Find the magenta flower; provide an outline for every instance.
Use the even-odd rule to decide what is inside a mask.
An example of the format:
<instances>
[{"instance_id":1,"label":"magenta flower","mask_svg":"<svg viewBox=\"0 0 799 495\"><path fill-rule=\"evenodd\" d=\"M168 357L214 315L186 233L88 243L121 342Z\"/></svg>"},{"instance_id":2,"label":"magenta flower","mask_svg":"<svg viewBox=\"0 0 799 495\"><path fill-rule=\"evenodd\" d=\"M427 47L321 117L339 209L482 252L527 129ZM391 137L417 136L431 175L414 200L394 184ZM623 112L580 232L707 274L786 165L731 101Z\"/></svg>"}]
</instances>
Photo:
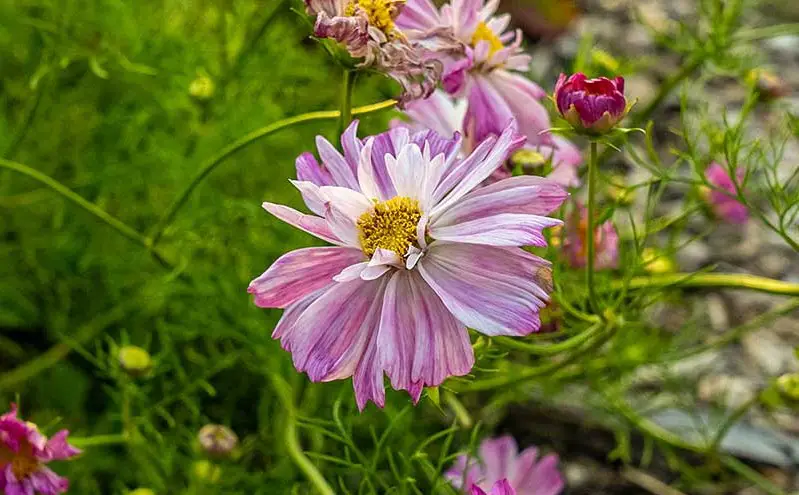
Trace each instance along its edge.
<instances>
[{"instance_id":1,"label":"magenta flower","mask_svg":"<svg viewBox=\"0 0 799 495\"><path fill-rule=\"evenodd\" d=\"M32 495L36 493L44 495L54 495L66 492L69 485L68 480L56 474L45 465L51 461L68 459L81 452L67 443L68 430L62 430L49 440L37 430L36 425L18 419L16 405L12 404L11 411L0 417L0 491L6 495Z\"/></svg>"},{"instance_id":2,"label":"magenta flower","mask_svg":"<svg viewBox=\"0 0 799 495\"><path fill-rule=\"evenodd\" d=\"M472 485L470 488L470 495L517 495L516 491L510 484L507 479L503 479L496 482L491 489L490 493L487 493L483 490L477 485Z\"/></svg>"},{"instance_id":3,"label":"magenta flower","mask_svg":"<svg viewBox=\"0 0 799 495\"><path fill-rule=\"evenodd\" d=\"M548 112L539 101L546 96L545 91L523 75L528 71L531 58L521 49L522 37L521 31L507 31L511 15L494 16L499 0L455 0L439 9L429 0L409 0L395 22L411 40L428 40L437 36L441 39L438 56L444 63L443 87L448 93L467 98L468 106L464 127L477 143L489 135L499 135L512 119L517 121L519 132L526 136L530 145L551 144L551 135L539 133L551 127ZM451 43L452 38L460 45L460 50Z\"/></svg>"},{"instance_id":4,"label":"magenta flower","mask_svg":"<svg viewBox=\"0 0 799 495\"><path fill-rule=\"evenodd\" d=\"M713 162L708 167L704 173L708 182L717 188L706 191L705 198L715 214L720 218L727 222L731 223L742 224L748 221L749 215L747 207L737 199L737 190L734 182L726 168L717 163ZM736 171L736 181L741 188L745 175L745 170L740 166Z\"/></svg>"},{"instance_id":5,"label":"magenta flower","mask_svg":"<svg viewBox=\"0 0 799 495\"><path fill-rule=\"evenodd\" d=\"M414 130L430 129L445 137L453 136L458 133L466 137L461 149L463 153L469 153L474 147L474 133L463 127L468 105L467 99L453 98L443 91L438 90L426 99L413 101L403 110L410 121L395 120L391 124L395 126L406 126ZM551 144L528 145L524 147L538 153L546 160L551 160L552 170L548 178L564 186L575 187L580 185L577 171L582 162L582 156L579 149L567 139L554 134ZM510 178L510 169L504 163L493 174L493 178Z\"/></svg>"},{"instance_id":6,"label":"magenta flower","mask_svg":"<svg viewBox=\"0 0 799 495\"><path fill-rule=\"evenodd\" d=\"M585 267L587 260L588 217L586 208L582 205L578 205L573 212L571 220L566 226L563 247L567 255L570 266L577 268ZM609 220L595 227L595 252L594 267L599 270L617 268L619 255L619 237L613 223Z\"/></svg>"},{"instance_id":7,"label":"magenta flower","mask_svg":"<svg viewBox=\"0 0 799 495\"><path fill-rule=\"evenodd\" d=\"M557 208L568 195L560 186L540 177L517 177L475 190L524 140L511 127L479 144L466 158L459 158L460 137L445 139L430 131L414 133L400 127L362 141L356 137L357 121L342 136L343 155L322 137L316 138L322 165L308 152L297 159L298 181L294 182L313 214L305 214L281 205L264 202L264 208L277 217L336 246L300 249L283 255L248 287L259 307L286 309L273 334L292 355L295 367L314 381L332 381L352 376L358 406L362 409L370 399L382 408L385 400L383 377L386 372L393 388L407 391L416 402L425 386L439 386L447 377L467 375L475 362L467 327L489 335L524 336L539 329L539 311L550 297L550 263L519 248L525 245L545 246L542 229L562 223L545 215Z\"/></svg>"},{"instance_id":8,"label":"magenta flower","mask_svg":"<svg viewBox=\"0 0 799 495\"><path fill-rule=\"evenodd\" d=\"M305 0L306 9L312 15L316 16L314 35L321 38L331 38L342 44L351 56L360 60L359 67L373 68L390 76L399 82L403 89L399 102L400 106L417 98L426 98L434 90L441 78L442 64L431 56L431 52L419 43L410 42L406 36L396 28L394 21L403 7L405 0Z\"/></svg>"},{"instance_id":9,"label":"magenta flower","mask_svg":"<svg viewBox=\"0 0 799 495\"><path fill-rule=\"evenodd\" d=\"M534 495L556 495L561 492L564 486L564 480L558 469L558 456L552 453L539 459L538 449L530 446L519 454L515 440L510 435L497 438L483 440L479 448L477 459L464 456L459 457L453 466L445 475L456 488L466 487L473 494L485 494L487 489L491 495L503 494ZM475 486L479 491L473 491Z\"/></svg>"},{"instance_id":10,"label":"magenta flower","mask_svg":"<svg viewBox=\"0 0 799 495\"><path fill-rule=\"evenodd\" d=\"M567 78L565 74L560 75L555 88L554 98L559 112L575 130L594 135L604 134L617 125L624 117L629 109L624 93L624 81L623 77L617 77L612 80L602 77L588 80L583 73L577 73Z\"/></svg>"}]
</instances>

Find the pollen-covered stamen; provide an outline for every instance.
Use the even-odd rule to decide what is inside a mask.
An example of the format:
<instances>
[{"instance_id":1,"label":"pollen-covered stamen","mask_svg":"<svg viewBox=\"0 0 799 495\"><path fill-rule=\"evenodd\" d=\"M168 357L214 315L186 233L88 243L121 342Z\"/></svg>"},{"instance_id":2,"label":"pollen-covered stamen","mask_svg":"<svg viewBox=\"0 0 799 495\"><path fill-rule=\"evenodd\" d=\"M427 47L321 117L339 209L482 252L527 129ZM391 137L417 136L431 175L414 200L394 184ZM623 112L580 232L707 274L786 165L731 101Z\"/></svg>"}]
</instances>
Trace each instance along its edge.
<instances>
[{"instance_id":1,"label":"pollen-covered stamen","mask_svg":"<svg viewBox=\"0 0 799 495\"><path fill-rule=\"evenodd\" d=\"M471 43L472 47L476 47L480 41L487 41L490 47L489 56L504 48L504 46L501 40L493 30L484 22L480 22L472 36Z\"/></svg>"},{"instance_id":2,"label":"pollen-covered stamen","mask_svg":"<svg viewBox=\"0 0 799 495\"><path fill-rule=\"evenodd\" d=\"M417 237L417 226L422 214L418 201L405 197L398 196L384 202L377 202L372 211L365 213L358 219L357 224L361 246L364 253L370 258L378 248L387 249L395 252L400 256L405 256L410 246L416 243Z\"/></svg>"},{"instance_id":3,"label":"pollen-covered stamen","mask_svg":"<svg viewBox=\"0 0 799 495\"><path fill-rule=\"evenodd\" d=\"M32 474L41 468L41 464L33 455L31 445L25 444L20 447L18 452L14 453L8 452L11 456L0 453L0 466L2 466L4 458L10 457L11 470L17 480L22 480L27 478Z\"/></svg>"},{"instance_id":4,"label":"pollen-covered stamen","mask_svg":"<svg viewBox=\"0 0 799 495\"><path fill-rule=\"evenodd\" d=\"M345 15L350 16L354 15L359 11L363 12L367 17L370 25L376 27L388 36L393 35L395 30L394 20L399 14L399 8L407 0L350 0L345 11Z\"/></svg>"}]
</instances>

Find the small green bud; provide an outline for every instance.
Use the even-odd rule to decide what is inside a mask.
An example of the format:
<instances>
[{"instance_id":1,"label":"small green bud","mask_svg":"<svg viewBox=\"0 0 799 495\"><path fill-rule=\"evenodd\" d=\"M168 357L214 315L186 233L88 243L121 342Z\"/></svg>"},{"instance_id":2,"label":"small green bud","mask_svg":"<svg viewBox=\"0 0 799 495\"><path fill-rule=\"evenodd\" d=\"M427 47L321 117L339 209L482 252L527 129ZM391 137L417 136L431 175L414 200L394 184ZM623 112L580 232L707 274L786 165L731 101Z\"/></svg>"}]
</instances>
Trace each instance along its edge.
<instances>
[{"instance_id":1,"label":"small green bud","mask_svg":"<svg viewBox=\"0 0 799 495\"><path fill-rule=\"evenodd\" d=\"M779 391L786 400L795 401L799 401L799 373L791 373L789 374L784 374L778 378L776 383Z\"/></svg>"},{"instance_id":2,"label":"small green bud","mask_svg":"<svg viewBox=\"0 0 799 495\"><path fill-rule=\"evenodd\" d=\"M189 94L194 98L201 101L206 101L212 98L215 92L215 85L212 79L206 75L201 74L190 83L189 90Z\"/></svg>"},{"instance_id":3,"label":"small green bud","mask_svg":"<svg viewBox=\"0 0 799 495\"><path fill-rule=\"evenodd\" d=\"M661 274L670 273L676 271L675 263L666 255L652 248L645 248L642 253L642 262L644 270L653 274Z\"/></svg>"},{"instance_id":4,"label":"small green bud","mask_svg":"<svg viewBox=\"0 0 799 495\"><path fill-rule=\"evenodd\" d=\"M118 356L120 365L125 372L134 377L140 377L145 376L153 369L153 361L149 353L140 347L128 345L120 348Z\"/></svg>"},{"instance_id":5,"label":"small green bud","mask_svg":"<svg viewBox=\"0 0 799 495\"><path fill-rule=\"evenodd\" d=\"M128 492L128 495L156 495L154 491L148 488L138 488Z\"/></svg>"},{"instance_id":6,"label":"small green bud","mask_svg":"<svg viewBox=\"0 0 799 495\"><path fill-rule=\"evenodd\" d=\"M193 472L196 477L197 478L210 484L214 484L218 483L221 477L222 471L218 465L206 460L196 461L193 465Z\"/></svg>"}]
</instances>

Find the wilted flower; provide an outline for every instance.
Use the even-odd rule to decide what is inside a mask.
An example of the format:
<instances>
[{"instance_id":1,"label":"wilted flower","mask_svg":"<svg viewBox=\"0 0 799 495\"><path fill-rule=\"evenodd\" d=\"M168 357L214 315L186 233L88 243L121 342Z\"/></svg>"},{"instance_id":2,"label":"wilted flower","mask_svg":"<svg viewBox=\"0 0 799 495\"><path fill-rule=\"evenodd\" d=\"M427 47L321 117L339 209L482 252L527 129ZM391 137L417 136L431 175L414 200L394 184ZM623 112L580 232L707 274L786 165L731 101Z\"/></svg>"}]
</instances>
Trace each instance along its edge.
<instances>
[{"instance_id":1,"label":"wilted flower","mask_svg":"<svg viewBox=\"0 0 799 495\"><path fill-rule=\"evenodd\" d=\"M737 194L736 187L727 169L718 163L712 162L705 171L705 175L708 182L718 189L704 189L703 195L715 214L721 219L730 223L742 224L748 222L749 214L746 206L737 199ZM740 187L744 179L745 170L740 167L736 171L736 181Z\"/></svg>"},{"instance_id":2,"label":"wilted flower","mask_svg":"<svg viewBox=\"0 0 799 495\"><path fill-rule=\"evenodd\" d=\"M582 205L578 205L574 210L570 221L565 225L564 232L563 247L568 257L569 264L574 268L585 267L587 260L588 217L586 208ZM604 269L612 269L617 267L619 254L618 250L619 238L616 230L612 222L609 220L599 225L596 225L594 234L595 250L594 268L599 270Z\"/></svg>"},{"instance_id":3,"label":"wilted flower","mask_svg":"<svg viewBox=\"0 0 799 495\"><path fill-rule=\"evenodd\" d=\"M606 133L618 124L624 117L629 109L624 93L624 81L623 77L617 77L612 80L604 77L589 79L582 73L576 73L569 77L564 74L560 75L555 88L554 99L559 112L576 131L593 135L598 135Z\"/></svg>"},{"instance_id":4,"label":"wilted flower","mask_svg":"<svg viewBox=\"0 0 799 495\"><path fill-rule=\"evenodd\" d=\"M420 44L412 42L396 27L395 20L405 4L405 0L304 0L309 13L316 16L314 35L323 38L331 38L344 45L351 56L360 60L360 67L372 67L389 75L398 81L404 89L400 100L400 106L414 99L427 97L432 93L441 77L442 63L431 57L429 52Z\"/></svg>"},{"instance_id":5,"label":"wilted flower","mask_svg":"<svg viewBox=\"0 0 799 495\"><path fill-rule=\"evenodd\" d=\"M316 139L323 167L308 153L297 159L299 181L295 182L313 216L280 205L264 202L264 208L278 218L337 246L299 249L282 256L262 275L251 282L249 289L259 307L287 309L273 334L292 355L296 369L306 372L312 381L330 381L353 376L356 401L362 410L370 399L382 407L385 399L383 375L387 373L395 389L407 390L416 402L425 386L438 387L447 377L468 374L475 360L466 327L491 335L524 336L539 329L538 311L548 299L548 262L519 248L524 245L546 245L541 229L562 223L545 215L557 208L568 195L559 185L539 177L515 177L475 190L524 140L511 127L479 144L465 159L459 158L460 137L445 139L429 130L411 134L407 128L397 128L362 141L356 138L357 121L342 136L343 155L321 137Z\"/></svg>"},{"instance_id":6,"label":"wilted flower","mask_svg":"<svg viewBox=\"0 0 799 495\"><path fill-rule=\"evenodd\" d=\"M145 350L139 347L131 345L120 347L118 355L121 368L130 375L134 377L141 377L147 375L151 370L153 366L153 362L149 353Z\"/></svg>"},{"instance_id":7,"label":"wilted flower","mask_svg":"<svg viewBox=\"0 0 799 495\"><path fill-rule=\"evenodd\" d=\"M531 57L523 52L521 45L523 37L520 30L506 31L510 21L509 14L494 16L499 0L455 0L439 9L429 0L408 0L396 23L411 40L427 40L438 37L439 59L444 61L443 87L450 94L466 97L468 102L465 129L478 142L490 134L499 135L512 119L518 122L519 132L528 137L528 144L534 145L551 143L551 135L539 133L551 127L548 111L538 102L547 95L544 90L522 74L528 72ZM451 38L460 43L460 50L452 46Z\"/></svg>"},{"instance_id":8,"label":"wilted flower","mask_svg":"<svg viewBox=\"0 0 799 495\"><path fill-rule=\"evenodd\" d=\"M791 94L791 87L786 81L773 72L763 69L754 69L749 72L747 76L750 82L753 83L759 94L761 100L767 101L782 98Z\"/></svg>"},{"instance_id":9,"label":"wilted flower","mask_svg":"<svg viewBox=\"0 0 799 495\"><path fill-rule=\"evenodd\" d=\"M503 479L496 482L491 489L490 493L487 493L483 490L477 485L472 485L470 488L470 495L516 495L517 493L515 489L511 486L507 479Z\"/></svg>"},{"instance_id":10,"label":"wilted flower","mask_svg":"<svg viewBox=\"0 0 799 495\"><path fill-rule=\"evenodd\" d=\"M224 456L229 455L238 444L238 437L231 429L223 425L213 424L209 424L202 427L198 434L198 439L204 451L212 456Z\"/></svg>"},{"instance_id":11,"label":"wilted flower","mask_svg":"<svg viewBox=\"0 0 799 495\"><path fill-rule=\"evenodd\" d=\"M474 147L474 133L464 127L468 104L465 98L453 98L443 91L437 90L429 98L411 102L404 110L410 122L396 120L391 123L395 126L406 126L414 130L430 129L445 137L451 137L457 133L466 137L460 151L467 155ZM554 135L551 144L528 145L515 153L510 161L515 163L525 156L534 156L538 160L534 165L539 167L551 160L552 172L546 177L564 186L580 186L577 170L582 163L582 156L576 146L564 137ZM510 162L501 165L492 178L497 179L510 177ZM532 163L530 168L534 168Z\"/></svg>"},{"instance_id":12,"label":"wilted flower","mask_svg":"<svg viewBox=\"0 0 799 495\"><path fill-rule=\"evenodd\" d=\"M81 452L67 443L68 430L61 430L49 440L40 432L35 424L23 421L17 417L17 406L12 404L11 411L0 417L0 492L9 495L32 495L36 493L44 495L56 495L67 491L69 484L67 479L59 476L45 465L51 461L68 459Z\"/></svg>"},{"instance_id":13,"label":"wilted flower","mask_svg":"<svg viewBox=\"0 0 799 495\"><path fill-rule=\"evenodd\" d=\"M538 448L530 447L519 453L515 440L510 435L497 438L483 440L479 448L477 459L464 456L459 457L453 466L445 475L456 488L465 487L470 490L474 485L481 490L473 493L486 493L485 490L490 490L490 495L513 493L520 495L555 495L561 492L564 486L564 480L558 469L558 456L552 453L539 459ZM498 486L506 491L497 492ZM508 492L504 480L512 491Z\"/></svg>"}]
</instances>

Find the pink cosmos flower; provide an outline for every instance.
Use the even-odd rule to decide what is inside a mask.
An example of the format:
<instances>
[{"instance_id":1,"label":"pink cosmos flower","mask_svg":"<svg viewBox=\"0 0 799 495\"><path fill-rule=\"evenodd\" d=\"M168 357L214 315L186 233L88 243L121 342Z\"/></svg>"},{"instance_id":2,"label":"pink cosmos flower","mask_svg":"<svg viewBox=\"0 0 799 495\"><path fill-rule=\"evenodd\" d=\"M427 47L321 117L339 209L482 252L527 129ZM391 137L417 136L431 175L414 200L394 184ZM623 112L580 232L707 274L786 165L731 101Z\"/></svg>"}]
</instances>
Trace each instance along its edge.
<instances>
[{"instance_id":1,"label":"pink cosmos flower","mask_svg":"<svg viewBox=\"0 0 799 495\"><path fill-rule=\"evenodd\" d=\"M466 154L474 148L473 141L474 132L464 128L464 119L467 113L468 101L462 98L454 98L443 91L437 90L427 99L413 101L403 110L410 121L394 120L392 126L406 126L415 130L430 129L442 136L454 136L456 132L465 135L465 141L461 149ZM569 187L578 187L580 183L577 171L582 162L582 156L578 148L567 139L558 135L553 135L551 144L527 145L525 147L540 154L544 160L551 160L552 172L547 177L561 185ZM511 174L507 164L503 164L494 174L494 178L508 178Z\"/></svg>"},{"instance_id":2,"label":"pink cosmos flower","mask_svg":"<svg viewBox=\"0 0 799 495\"><path fill-rule=\"evenodd\" d=\"M577 73L567 78L566 74L561 74L557 82L554 93L554 98L559 112L569 123L576 130L594 135L604 134L617 125L624 117L629 109L624 94L624 81L623 77L617 77L612 80L604 77L589 79L582 73Z\"/></svg>"},{"instance_id":3,"label":"pink cosmos flower","mask_svg":"<svg viewBox=\"0 0 799 495\"><path fill-rule=\"evenodd\" d=\"M747 223L749 217L748 208L736 198L737 194L735 185L727 169L714 161L708 167L705 172L706 179L713 185L724 191L714 189L706 191L705 198L717 216L727 222L739 224ZM736 171L736 181L740 187L743 182L745 175L745 170L740 166Z\"/></svg>"},{"instance_id":4,"label":"pink cosmos flower","mask_svg":"<svg viewBox=\"0 0 799 495\"><path fill-rule=\"evenodd\" d=\"M565 230L563 245L570 265L575 268L585 267L587 260L588 217L586 207L579 204L572 213L572 217ZM609 220L595 227L594 239L595 245L595 251L594 268L600 270L617 268L619 255L619 237L613 223Z\"/></svg>"},{"instance_id":5,"label":"pink cosmos flower","mask_svg":"<svg viewBox=\"0 0 799 495\"><path fill-rule=\"evenodd\" d=\"M406 0L305 0L306 10L312 15L316 16L314 31L315 36L333 39L344 45L351 56L362 61L359 66L374 68L387 74L399 82L403 89L399 102L400 106L414 99L427 97L435 88L441 78L442 64L431 56L421 43L412 43L394 24Z\"/></svg>"},{"instance_id":6,"label":"pink cosmos flower","mask_svg":"<svg viewBox=\"0 0 799 495\"><path fill-rule=\"evenodd\" d=\"M295 367L314 381L331 381L352 376L357 404L362 410L370 399L382 408L385 400L383 377L386 372L394 389L406 390L416 402L425 386L439 386L447 377L467 375L475 362L467 327L489 335L523 336L540 329L539 310L546 304L551 287L550 263L519 248L524 245L546 245L542 229L562 223L546 216L568 197L562 187L541 177L516 177L475 190L524 140L511 127L479 144L466 158L459 158L460 136L446 139L429 130L415 133L400 127L362 141L356 137L357 125L355 121L342 136L343 155L321 136L316 141L322 165L309 152L297 158L298 181L293 181L313 214L305 214L282 205L264 203L264 208L276 217L335 245L301 249L285 254L248 286L258 307L286 309L273 334L292 355Z\"/></svg>"},{"instance_id":7,"label":"pink cosmos flower","mask_svg":"<svg viewBox=\"0 0 799 495\"><path fill-rule=\"evenodd\" d=\"M12 404L10 412L0 416L0 491L6 495L32 495L36 493L44 495L56 495L67 491L69 484L68 480L56 474L45 465L51 461L68 459L81 452L67 443L68 430L62 430L49 440L37 430L36 425L18 419L16 405Z\"/></svg>"},{"instance_id":8,"label":"pink cosmos flower","mask_svg":"<svg viewBox=\"0 0 799 495\"><path fill-rule=\"evenodd\" d=\"M470 495L516 495L517 493L515 489L511 486L507 479L503 479L496 482L493 486L491 490L488 494L477 485L472 485L470 489Z\"/></svg>"},{"instance_id":9,"label":"pink cosmos flower","mask_svg":"<svg viewBox=\"0 0 799 495\"><path fill-rule=\"evenodd\" d=\"M494 16L500 0L455 0L438 10L431 0L409 0L395 23L411 39L427 39L438 34L458 40L463 50L448 49L447 53L438 56L444 61L443 87L449 94L467 97L468 107L464 128L474 133L476 143L492 134L498 135L511 120L517 120L520 133L525 135L530 145L551 144L552 135L539 133L551 127L548 111L538 102L547 95L544 90L521 74L528 71L531 58L521 48L522 38L521 30L507 31L510 15Z\"/></svg>"},{"instance_id":10,"label":"pink cosmos flower","mask_svg":"<svg viewBox=\"0 0 799 495\"><path fill-rule=\"evenodd\" d=\"M519 453L515 440L510 435L497 438L483 440L479 448L477 459L461 456L445 475L456 488L466 487L473 490L472 494L484 494L487 489L491 495L514 493L520 495L556 495L561 492L564 486L564 480L558 469L558 456L552 453L539 459L538 448L530 447ZM475 486L479 491L473 491Z\"/></svg>"}]
</instances>

